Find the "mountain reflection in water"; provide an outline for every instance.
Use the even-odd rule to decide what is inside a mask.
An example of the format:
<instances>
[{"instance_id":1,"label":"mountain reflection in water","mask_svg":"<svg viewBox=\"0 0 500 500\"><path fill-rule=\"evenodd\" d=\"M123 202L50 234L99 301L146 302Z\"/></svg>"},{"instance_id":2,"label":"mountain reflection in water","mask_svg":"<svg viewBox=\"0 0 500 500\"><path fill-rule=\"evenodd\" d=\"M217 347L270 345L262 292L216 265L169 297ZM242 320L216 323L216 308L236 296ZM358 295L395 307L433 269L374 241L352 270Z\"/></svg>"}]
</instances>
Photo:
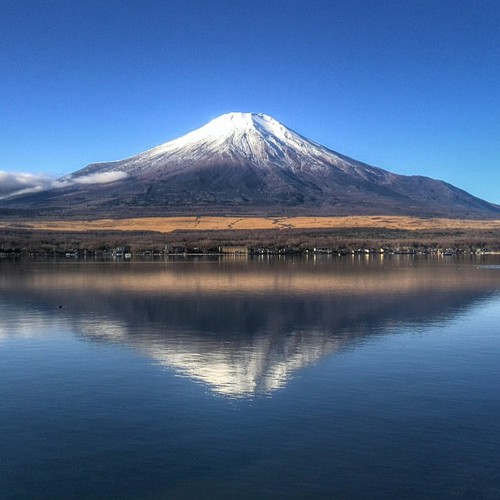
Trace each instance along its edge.
<instances>
[{"instance_id":1,"label":"mountain reflection in water","mask_svg":"<svg viewBox=\"0 0 500 500\"><path fill-rule=\"evenodd\" d=\"M79 334L92 341L123 343L136 349L180 374L208 385L214 392L231 397L249 397L259 394L268 394L284 385L299 369L374 336L391 333L396 325L420 325L453 317L460 311L498 291L499 275L498 270L483 268L478 258L441 260L409 257L337 258L324 257L313 260L297 259L277 260L229 259L146 262L43 262L29 261L0 263L0 307L20 308L33 315L33 324L39 328L65 321ZM10 325L0 327L0 336L27 334Z\"/></svg>"}]
</instances>

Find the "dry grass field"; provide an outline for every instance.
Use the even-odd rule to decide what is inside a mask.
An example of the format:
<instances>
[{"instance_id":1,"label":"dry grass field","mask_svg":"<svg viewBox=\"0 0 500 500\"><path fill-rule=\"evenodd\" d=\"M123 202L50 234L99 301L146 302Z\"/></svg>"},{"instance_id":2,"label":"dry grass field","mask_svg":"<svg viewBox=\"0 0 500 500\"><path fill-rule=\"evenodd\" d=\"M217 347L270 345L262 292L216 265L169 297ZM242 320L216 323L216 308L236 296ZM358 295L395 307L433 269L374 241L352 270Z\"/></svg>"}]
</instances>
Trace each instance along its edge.
<instances>
[{"instance_id":1,"label":"dry grass field","mask_svg":"<svg viewBox=\"0 0 500 500\"><path fill-rule=\"evenodd\" d=\"M295 253L314 248L328 249L340 252L347 250L384 248L393 250L410 249L426 251L430 249L445 248L466 252L487 251L500 251L500 220L486 220L435 218L424 218L404 216L285 217L224 216L176 216L117 219L59 220L0 219L0 254L9 252L29 254L34 253L53 254L77 251L102 251L120 247L127 247L133 252L162 251L165 245L210 253L222 246L243 246L249 248L286 249Z\"/></svg>"},{"instance_id":2,"label":"dry grass field","mask_svg":"<svg viewBox=\"0 0 500 500\"><path fill-rule=\"evenodd\" d=\"M178 230L193 231L260 230L313 229L330 230L351 228L392 229L411 231L486 230L500 230L500 220L473 220L438 218L423 218L404 216L359 216L337 217L296 217L284 218L262 217L238 217L234 216L220 217L210 216L194 217L159 217L116 219L43 221L0 221L0 229L15 229L62 232L111 231L152 231L162 233L171 233Z\"/></svg>"}]
</instances>

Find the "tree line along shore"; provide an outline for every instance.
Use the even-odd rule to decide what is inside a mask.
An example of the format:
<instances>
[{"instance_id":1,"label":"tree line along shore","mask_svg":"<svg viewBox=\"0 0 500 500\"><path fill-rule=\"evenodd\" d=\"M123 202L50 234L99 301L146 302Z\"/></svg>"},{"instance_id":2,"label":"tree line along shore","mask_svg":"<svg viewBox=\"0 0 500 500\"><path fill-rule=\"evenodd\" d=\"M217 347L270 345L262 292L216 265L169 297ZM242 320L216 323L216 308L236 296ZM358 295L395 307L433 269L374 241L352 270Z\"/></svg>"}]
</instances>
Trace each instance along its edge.
<instances>
[{"instance_id":1,"label":"tree line along shore","mask_svg":"<svg viewBox=\"0 0 500 500\"><path fill-rule=\"evenodd\" d=\"M500 229L417 230L355 227L351 228L322 229L216 230L200 231L178 230L166 234L152 231L52 231L15 228L1 228L0 233L0 256L22 255L71 256L131 256L183 254L303 254L307 253L344 255L353 253L438 254L479 254L500 252Z\"/></svg>"}]
</instances>

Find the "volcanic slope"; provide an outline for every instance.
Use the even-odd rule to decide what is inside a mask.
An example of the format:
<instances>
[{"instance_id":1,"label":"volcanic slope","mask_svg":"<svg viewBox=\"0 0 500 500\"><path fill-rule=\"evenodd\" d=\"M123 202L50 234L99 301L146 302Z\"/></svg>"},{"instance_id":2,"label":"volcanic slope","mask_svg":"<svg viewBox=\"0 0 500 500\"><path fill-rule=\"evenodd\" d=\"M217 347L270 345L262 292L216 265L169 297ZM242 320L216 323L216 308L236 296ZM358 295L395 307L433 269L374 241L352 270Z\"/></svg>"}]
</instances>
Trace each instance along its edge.
<instances>
[{"instance_id":1,"label":"volcanic slope","mask_svg":"<svg viewBox=\"0 0 500 500\"><path fill-rule=\"evenodd\" d=\"M494 217L500 215L500 207L493 205L447 183L422 176L401 176L360 162L328 149L303 137L266 114L230 113L216 118L204 126L181 137L124 160L92 164L57 181L52 189L2 200L0 206L35 211L40 214L59 214L98 217L195 214L290 215L371 215L377 214L468 217Z\"/></svg>"}]
</instances>

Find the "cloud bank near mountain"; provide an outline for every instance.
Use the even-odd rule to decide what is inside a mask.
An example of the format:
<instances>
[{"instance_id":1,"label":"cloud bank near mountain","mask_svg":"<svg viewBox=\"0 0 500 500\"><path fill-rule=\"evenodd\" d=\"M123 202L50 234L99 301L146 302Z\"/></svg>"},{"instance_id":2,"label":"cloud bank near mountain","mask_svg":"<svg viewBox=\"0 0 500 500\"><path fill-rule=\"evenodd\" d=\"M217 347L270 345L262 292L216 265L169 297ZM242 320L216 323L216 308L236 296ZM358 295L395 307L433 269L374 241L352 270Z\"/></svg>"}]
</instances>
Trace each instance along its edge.
<instances>
[{"instance_id":1,"label":"cloud bank near mountain","mask_svg":"<svg viewBox=\"0 0 500 500\"><path fill-rule=\"evenodd\" d=\"M121 171L109 171L105 172L99 172L86 175L73 176L69 176L56 180L53 184L54 188L71 186L76 184L80 185L101 184L107 184L121 180L122 180L128 177L128 173Z\"/></svg>"},{"instance_id":2,"label":"cloud bank near mountain","mask_svg":"<svg viewBox=\"0 0 500 500\"><path fill-rule=\"evenodd\" d=\"M0 199L19 194L26 194L40 191L48 189L52 186L54 179L50 176L41 174L41 175L34 174L0 171Z\"/></svg>"},{"instance_id":3,"label":"cloud bank near mountain","mask_svg":"<svg viewBox=\"0 0 500 500\"><path fill-rule=\"evenodd\" d=\"M116 181L125 179L129 175L125 172L121 171L110 171L108 172L96 173L88 175L70 178L70 182L77 184L87 185L88 184L104 184L111 183Z\"/></svg>"},{"instance_id":4,"label":"cloud bank near mountain","mask_svg":"<svg viewBox=\"0 0 500 500\"><path fill-rule=\"evenodd\" d=\"M81 185L98 184L106 184L125 179L129 174L119 171L113 171L93 174L76 177L68 177L60 179L55 179L50 176L42 174L39 175L35 174L0 171L0 199L6 198L17 195L26 194L65 187L77 184Z\"/></svg>"}]
</instances>

